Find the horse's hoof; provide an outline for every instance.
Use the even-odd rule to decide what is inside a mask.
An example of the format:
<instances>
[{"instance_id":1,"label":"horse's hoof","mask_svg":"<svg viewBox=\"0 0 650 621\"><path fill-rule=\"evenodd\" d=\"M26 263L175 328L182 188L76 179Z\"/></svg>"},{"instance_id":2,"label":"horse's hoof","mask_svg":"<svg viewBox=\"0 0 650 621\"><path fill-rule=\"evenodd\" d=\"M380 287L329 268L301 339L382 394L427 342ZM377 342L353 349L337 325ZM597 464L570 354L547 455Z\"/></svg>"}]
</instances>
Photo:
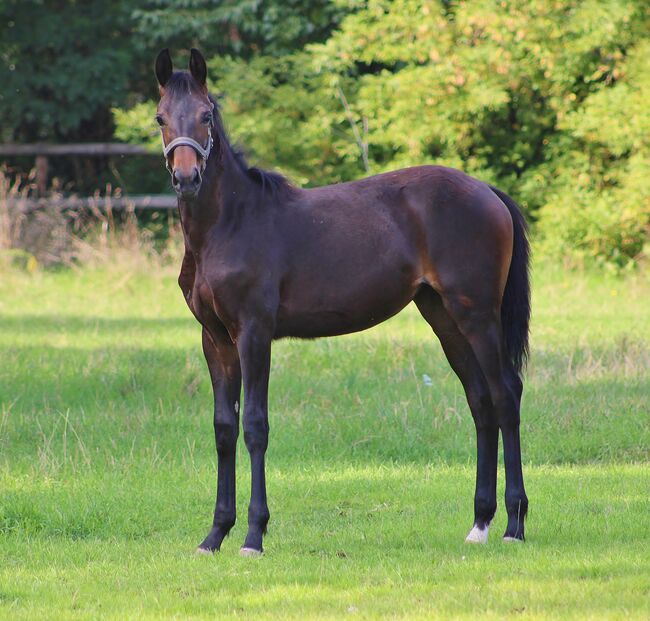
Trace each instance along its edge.
<instances>
[{"instance_id":1,"label":"horse's hoof","mask_svg":"<svg viewBox=\"0 0 650 621\"><path fill-rule=\"evenodd\" d=\"M199 547L197 547L194 554L203 556L204 555L210 555L214 552L213 551L205 548Z\"/></svg>"},{"instance_id":2,"label":"horse's hoof","mask_svg":"<svg viewBox=\"0 0 650 621\"><path fill-rule=\"evenodd\" d=\"M489 525L487 525L482 529L475 525L473 527L465 539L466 543L479 544L487 544L488 538L489 529Z\"/></svg>"},{"instance_id":3,"label":"horse's hoof","mask_svg":"<svg viewBox=\"0 0 650 621\"><path fill-rule=\"evenodd\" d=\"M240 555L243 557L258 558L263 555L263 550L257 550L253 548L245 547L240 547Z\"/></svg>"},{"instance_id":4,"label":"horse's hoof","mask_svg":"<svg viewBox=\"0 0 650 621\"><path fill-rule=\"evenodd\" d=\"M523 543L523 539L514 537L507 536L503 536L503 541L507 543Z\"/></svg>"}]
</instances>

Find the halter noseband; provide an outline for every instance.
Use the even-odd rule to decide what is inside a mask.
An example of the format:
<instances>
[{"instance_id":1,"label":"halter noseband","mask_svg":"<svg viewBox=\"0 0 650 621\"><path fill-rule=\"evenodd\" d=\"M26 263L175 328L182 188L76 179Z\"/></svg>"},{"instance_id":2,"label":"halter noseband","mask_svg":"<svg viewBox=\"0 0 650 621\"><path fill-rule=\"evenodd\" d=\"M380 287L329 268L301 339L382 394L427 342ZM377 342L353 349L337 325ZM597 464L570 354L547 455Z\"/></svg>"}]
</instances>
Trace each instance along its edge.
<instances>
[{"instance_id":1,"label":"halter noseband","mask_svg":"<svg viewBox=\"0 0 650 621\"><path fill-rule=\"evenodd\" d=\"M161 138L166 167L171 174L172 171L169 165L168 156L176 147L182 145L192 147L200 156L202 160L201 169L202 173L205 169L208 158L213 145L212 133L211 129L213 124L210 124L210 129L207 143L205 147L192 138L185 136L181 136L174 139L166 146L161 133Z\"/></svg>"}]
</instances>

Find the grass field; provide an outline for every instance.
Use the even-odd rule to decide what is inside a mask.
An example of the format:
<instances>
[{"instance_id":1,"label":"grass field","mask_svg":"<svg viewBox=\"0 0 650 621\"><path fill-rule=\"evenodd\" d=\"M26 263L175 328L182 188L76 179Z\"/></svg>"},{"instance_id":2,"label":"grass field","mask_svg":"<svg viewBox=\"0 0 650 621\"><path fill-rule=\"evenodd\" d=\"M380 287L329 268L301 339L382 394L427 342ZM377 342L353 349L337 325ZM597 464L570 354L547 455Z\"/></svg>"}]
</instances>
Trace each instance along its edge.
<instances>
[{"instance_id":1,"label":"grass field","mask_svg":"<svg viewBox=\"0 0 650 621\"><path fill-rule=\"evenodd\" d=\"M650 287L641 275L625 279L535 270L532 352L522 411L522 439L530 511L525 545L504 545L503 475L500 471L499 509L488 546L475 548L462 543L472 521L475 445L473 425L460 388L429 329L412 307L382 326L361 334L313 342L283 341L274 346L270 404L271 435L267 473L271 519L265 557L255 561L237 555L246 530L248 464L242 440L239 449L238 523L217 556L196 557L193 553L211 522L215 486L210 387L200 348L200 330L186 309L172 271L121 266L51 273L3 271L0 280L0 619L295 618L650 619Z\"/></svg>"}]
</instances>

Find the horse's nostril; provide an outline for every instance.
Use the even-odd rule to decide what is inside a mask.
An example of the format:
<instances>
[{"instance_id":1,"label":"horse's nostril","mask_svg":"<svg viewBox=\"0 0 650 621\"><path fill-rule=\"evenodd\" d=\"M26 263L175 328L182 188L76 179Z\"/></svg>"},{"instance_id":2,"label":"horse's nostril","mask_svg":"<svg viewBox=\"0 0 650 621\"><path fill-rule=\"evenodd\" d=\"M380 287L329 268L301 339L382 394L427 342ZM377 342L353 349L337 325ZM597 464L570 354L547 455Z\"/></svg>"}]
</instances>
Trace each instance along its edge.
<instances>
[{"instance_id":1,"label":"horse's nostril","mask_svg":"<svg viewBox=\"0 0 650 621\"><path fill-rule=\"evenodd\" d=\"M174 169L172 172L172 184L177 193L189 196L197 193L201 183L201 176L200 171L197 167L193 167L189 172L185 173L180 169Z\"/></svg>"},{"instance_id":2,"label":"horse's nostril","mask_svg":"<svg viewBox=\"0 0 650 621\"><path fill-rule=\"evenodd\" d=\"M194 167L190 174L184 175L179 170L175 169L172 173L172 182L173 186L177 188L181 187L192 186L196 186L200 185L201 181L201 176L200 172L198 168Z\"/></svg>"}]
</instances>

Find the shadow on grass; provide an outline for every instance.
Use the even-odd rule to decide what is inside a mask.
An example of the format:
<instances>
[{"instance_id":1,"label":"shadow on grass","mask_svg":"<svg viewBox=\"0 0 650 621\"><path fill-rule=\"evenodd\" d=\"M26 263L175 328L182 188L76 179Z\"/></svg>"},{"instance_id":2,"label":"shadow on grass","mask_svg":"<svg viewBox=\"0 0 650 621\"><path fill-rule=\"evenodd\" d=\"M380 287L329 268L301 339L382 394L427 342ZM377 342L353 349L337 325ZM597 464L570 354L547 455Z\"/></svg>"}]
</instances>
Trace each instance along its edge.
<instances>
[{"instance_id":1,"label":"shadow on grass","mask_svg":"<svg viewBox=\"0 0 650 621\"><path fill-rule=\"evenodd\" d=\"M0 348L3 364L0 374L0 449L7 460L63 465L72 458L94 464L120 462L137 456L174 462L191 449L203 459L214 459L211 422L212 396L208 375L199 344L199 328L192 319L119 319L29 316L21 319L4 318L0 331L6 340L16 331L27 329L36 341L58 329L77 336L60 347L11 345ZM399 341L391 330L369 345L359 338L309 342L285 341L277 346L271 381L270 406L271 437L269 457L279 463L300 463L318 459L419 463L473 463L475 456L474 428L461 387L433 339L415 345ZM650 381L642 365L648 350L642 345L631 343L604 348L577 350L573 353L544 351L535 359L525 393L522 414L523 456L526 463L573 463L644 460L650 457L650 413L646 407ZM80 348L77 344L88 329L104 335L104 341ZM433 387L422 384L422 374L433 377ZM165 341L160 335L189 329Z\"/></svg>"},{"instance_id":2,"label":"shadow on grass","mask_svg":"<svg viewBox=\"0 0 650 621\"><path fill-rule=\"evenodd\" d=\"M64 332L71 335L78 335L86 332L90 329L104 333L117 333L137 327L155 332L168 329L188 328L195 327L200 331L200 327L193 317L178 317L150 318L138 316L132 317L111 318L88 315L33 315L11 316L3 315L0 333L7 332L25 331L34 336L47 335L53 332Z\"/></svg>"}]
</instances>

